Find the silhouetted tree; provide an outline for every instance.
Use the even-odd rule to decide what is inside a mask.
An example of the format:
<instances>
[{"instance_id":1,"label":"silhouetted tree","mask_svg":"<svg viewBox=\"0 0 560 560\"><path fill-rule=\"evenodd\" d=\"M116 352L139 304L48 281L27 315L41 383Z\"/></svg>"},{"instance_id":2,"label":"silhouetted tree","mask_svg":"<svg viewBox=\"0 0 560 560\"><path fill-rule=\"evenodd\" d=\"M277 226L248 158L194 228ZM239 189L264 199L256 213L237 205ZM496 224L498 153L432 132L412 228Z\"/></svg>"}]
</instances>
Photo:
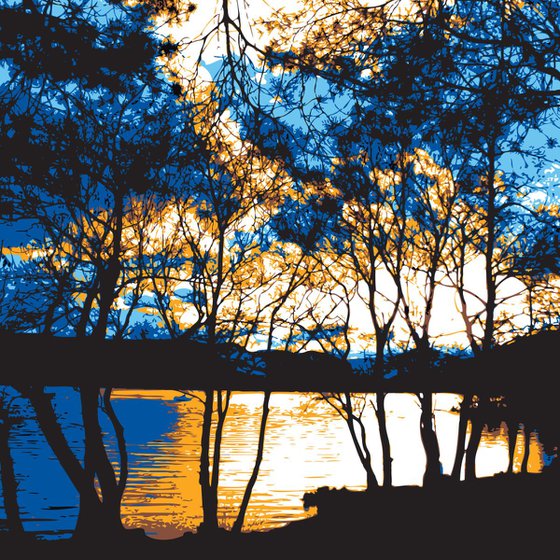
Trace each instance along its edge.
<instances>
[{"instance_id":1,"label":"silhouetted tree","mask_svg":"<svg viewBox=\"0 0 560 560\"><path fill-rule=\"evenodd\" d=\"M103 400L105 409L115 429L120 457L120 475L117 480L114 469L105 449L98 414L98 390L91 387L81 387L79 391L84 432L84 453L83 464L73 451L63 430L52 401L53 394L46 392L44 388L33 386L16 387L30 403L33 411L51 449L79 494L80 508L74 536L79 539L97 539L100 533L116 535L124 531L120 516L120 506L127 479L127 457L122 427L115 416L110 403L110 389L106 390ZM96 482L99 482L99 494Z\"/></svg>"},{"instance_id":2,"label":"silhouetted tree","mask_svg":"<svg viewBox=\"0 0 560 560\"><path fill-rule=\"evenodd\" d=\"M2 97L8 108L3 123L5 146L3 156L9 164L3 168L3 182L15 216L33 220L46 238L45 242L65 247L70 259L79 260L86 287L82 313L76 327L78 333L105 337L113 303L119 294L119 280L122 276L124 255L129 250L126 217L143 193L166 190L177 178L179 166L188 167L189 142L181 132L188 129L189 119L184 119L186 105L177 104L173 86L158 75L155 60L158 53L158 39L149 29L151 9L139 3L134 7L116 3L75 6L63 2L54 16L51 2L35 3L32 14L17 6L4 8L5 21L13 24L5 45L4 58L13 68L12 79L3 84ZM28 58L20 57L20 40L29 43ZM63 65L64 56L69 57L67 69L55 71L51 60ZM55 43L60 45L59 57L50 51ZM34 32L41 38L34 42ZM49 43L50 36L59 38Z\"/></svg>"},{"instance_id":3,"label":"silhouetted tree","mask_svg":"<svg viewBox=\"0 0 560 560\"><path fill-rule=\"evenodd\" d=\"M123 287L123 260L132 260L134 207L147 191L161 192L172 184L187 159L189 147L175 142L186 140L182 132L189 129L189 119L184 119L186 105L176 104L175 87L160 76L155 62L159 51L158 39L149 28L154 7L139 3L134 6L116 2L55 3L44 0L1 7L3 41L1 53L9 72L1 86L0 95L5 108L0 125L3 141L2 194L10 204L10 218L32 220L37 228L37 251L42 259L34 263L42 274L50 278L51 299L31 329L51 332L58 314L64 316L80 338L90 334L98 338L106 337L112 306ZM104 393L104 407L116 432L121 461L119 481L107 455L98 418L99 387L81 384L80 395L85 444L84 466L69 446L47 392L39 386L22 387L22 392L29 400L49 444L80 495L80 512L75 535L93 537L98 531L121 532L120 503L126 482L127 464L123 432L110 403L110 388ZM84 301L78 314L63 309L69 294ZM30 281L40 293L42 280L37 276ZM99 483L100 497L96 489L96 479Z\"/></svg>"},{"instance_id":4,"label":"silhouetted tree","mask_svg":"<svg viewBox=\"0 0 560 560\"><path fill-rule=\"evenodd\" d=\"M348 427L356 450L360 461L366 473L367 480L365 485L369 491L378 486L378 482L372 467L371 460L371 454L367 444L366 429L362 419L363 414L368 401L367 396L358 398L356 403L353 403L351 393L326 393L322 395L337 412L346 423Z\"/></svg>"},{"instance_id":5,"label":"silhouetted tree","mask_svg":"<svg viewBox=\"0 0 560 560\"><path fill-rule=\"evenodd\" d=\"M15 475L13 458L10 449L10 435L14 420L13 415L10 410L12 401L14 397L4 387L0 391L0 469L4 508L6 515L6 522L8 531L16 537L23 537L24 531L18 500L18 482Z\"/></svg>"}]
</instances>

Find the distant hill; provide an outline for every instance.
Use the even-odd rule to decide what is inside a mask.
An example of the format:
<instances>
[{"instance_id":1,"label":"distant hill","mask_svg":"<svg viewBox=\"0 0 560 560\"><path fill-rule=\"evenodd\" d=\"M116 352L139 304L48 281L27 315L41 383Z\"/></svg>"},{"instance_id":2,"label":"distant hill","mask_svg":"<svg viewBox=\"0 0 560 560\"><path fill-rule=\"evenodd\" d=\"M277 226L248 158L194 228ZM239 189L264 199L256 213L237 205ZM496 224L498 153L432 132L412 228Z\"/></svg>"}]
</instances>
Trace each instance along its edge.
<instances>
[{"instance_id":1,"label":"distant hill","mask_svg":"<svg viewBox=\"0 0 560 560\"><path fill-rule=\"evenodd\" d=\"M370 358L355 358L346 362L332 356L318 352L292 353L280 350L249 352L236 345L218 345L212 349L204 343L186 340L126 340L122 341L67 338L25 334L0 334L0 351L4 363L0 379L2 384L87 385L144 388L189 388L193 389L228 388L239 390L358 391L394 391L421 392L425 391L480 392L544 391L556 386L560 331L550 331L520 338L475 358L462 358L434 350L430 352L429 359L420 361L417 352L411 351L387 359L387 373L382 380L372 375Z\"/></svg>"}]
</instances>

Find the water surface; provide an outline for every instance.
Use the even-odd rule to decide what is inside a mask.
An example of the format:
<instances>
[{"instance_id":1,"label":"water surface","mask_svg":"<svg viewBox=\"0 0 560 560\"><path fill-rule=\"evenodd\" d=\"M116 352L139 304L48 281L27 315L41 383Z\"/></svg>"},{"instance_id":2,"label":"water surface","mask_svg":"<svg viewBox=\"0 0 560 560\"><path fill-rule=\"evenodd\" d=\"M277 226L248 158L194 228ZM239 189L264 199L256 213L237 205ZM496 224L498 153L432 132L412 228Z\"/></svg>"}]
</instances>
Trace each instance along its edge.
<instances>
[{"instance_id":1,"label":"water surface","mask_svg":"<svg viewBox=\"0 0 560 560\"><path fill-rule=\"evenodd\" d=\"M120 390L113 393L113 406L124 427L129 457L129 478L121 509L124 526L142 528L155 539L177 538L187 531L195 531L202 519L201 496L198 480L202 418L202 394L194 392L187 397L175 391L144 391ZM274 393L271 398L264 456L245 520L244 530L266 530L315 514L303 509L302 494L322 486L364 489L366 479L345 423L333 408L314 393ZM33 419L27 416L13 431L11 443L19 485L19 495L25 529L47 538L69 536L74 527L77 511L77 496ZM261 392L233 393L224 429L219 492L219 517L225 528L234 522L255 459L263 396ZM398 485L421 485L425 464L425 456L419 433L420 406L413 394L389 394L386 399L387 423L393 459L393 484ZM459 395L437 394L434 399L436 427L444 472L450 473L454 460L458 422L457 406L461 399ZM477 456L477 476L489 476L508 469L508 437L506 424L484 432ZM79 457L83 454L77 395L72 389L57 389L54 402L65 432ZM382 480L381 448L371 395L362 395L367 401L363 416L376 475ZM530 440L529 471L538 473L542 468L542 447L535 431ZM108 422L101 414L109 448L117 465L114 438ZM515 469L519 470L524 450L524 437L519 433L516 442Z\"/></svg>"}]
</instances>

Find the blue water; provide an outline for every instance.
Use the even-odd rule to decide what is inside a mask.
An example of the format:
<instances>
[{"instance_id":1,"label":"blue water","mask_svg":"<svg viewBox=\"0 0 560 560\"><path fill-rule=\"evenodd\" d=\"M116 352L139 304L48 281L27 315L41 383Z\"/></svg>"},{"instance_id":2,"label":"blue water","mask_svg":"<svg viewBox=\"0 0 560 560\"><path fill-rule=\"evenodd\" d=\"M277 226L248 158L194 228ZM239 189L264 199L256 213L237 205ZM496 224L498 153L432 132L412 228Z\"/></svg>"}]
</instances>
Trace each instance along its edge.
<instances>
[{"instance_id":1,"label":"blue water","mask_svg":"<svg viewBox=\"0 0 560 560\"><path fill-rule=\"evenodd\" d=\"M116 392L111 403L124 427L129 463L129 477L122 510L126 526L141 527L154 538L173 538L196 529L201 520L200 488L198 482L202 404L196 398L190 399L174 392L127 391L120 395ZM266 530L306 516L301 499L304 492L324 486L364 489L365 474L358 460L346 426L335 411L313 394L297 393L275 393L272 397L264 459L246 519L246 530ZM0 385L0 398L16 423L11 427L10 444L18 487L18 501L25 530L41 539L68 538L73 534L78 513L78 495L49 446L25 400ZM231 525L253 466L263 394L239 393L232 398L224 433L220 480L220 522ZM387 400L387 419L392 448L394 484L421 484L425 461L419 430L419 407L415 397L409 394L390 394ZM55 411L67 440L79 461L83 460L83 434L79 393L71 388L51 389ZM435 395L435 416L445 473L451 472L455 452L458 417L455 406L459 395ZM484 433L477 457L477 475L487 477L508 468L508 432L502 427ZM381 451L373 409L368 406L364 418L375 469L381 475ZM119 461L112 424L101 411L99 415L109 456L118 471ZM548 459L535 431L529 467L537 473ZM524 444L520 438L515 463L520 465ZM0 531L5 516L0 491Z\"/></svg>"},{"instance_id":2,"label":"blue water","mask_svg":"<svg viewBox=\"0 0 560 560\"><path fill-rule=\"evenodd\" d=\"M25 401L20 398L14 400L10 407L10 415L18 419L11 429L10 446L18 488L18 502L25 531L43 539L70 537L75 527L78 511L78 495L52 451ZM152 442L168 440L164 434L171 431L176 422L175 409L158 400L130 399L126 400L114 399L113 406L117 416L126 422L126 441L129 454L129 467L131 471L146 466L136 451L146 448ZM59 422L70 445L79 460L83 463L83 430L81 421L79 393L71 388L56 388L49 391L54 394L53 403ZM110 458L118 463L115 440L110 422L104 414L100 413L100 420ZM4 517L2 492L0 492L0 521Z\"/></svg>"}]
</instances>

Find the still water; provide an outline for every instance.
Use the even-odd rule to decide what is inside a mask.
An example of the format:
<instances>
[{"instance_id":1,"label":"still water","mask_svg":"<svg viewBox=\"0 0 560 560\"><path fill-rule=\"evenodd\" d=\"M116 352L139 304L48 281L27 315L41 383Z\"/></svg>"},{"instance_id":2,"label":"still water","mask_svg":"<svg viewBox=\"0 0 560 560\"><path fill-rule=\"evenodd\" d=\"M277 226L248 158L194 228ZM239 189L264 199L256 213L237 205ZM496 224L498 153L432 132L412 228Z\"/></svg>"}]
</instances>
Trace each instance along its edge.
<instances>
[{"instance_id":1,"label":"still water","mask_svg":"<svg viewBox=\"0 0 560 560\"><path fill-rule=\"evenodd\" d=\"M129 478L121 509L124 526L144 529L153 538L170 539L196 529L202 519L200 486L198 481L202 416L201 394L194 392L187 397L175 391L142 391L120 390L113 393L113 406L124 427L129 457ZM302 500L303 494L322 486L365 489L365 473L358 459L346 425L331 406L313 393L274 393L271 398L264 456L245 520L244 530L267 530L313 514L314 510L304 511ZM77 496L32 418L24 415L22 422L14 428L10 442L19 486L19 498L25 529L45 538L70 537L77 515ZM224 429L220 470L219 513L222 525L227 527L233 523L255 460L263 397L262 393L233 393ZM393 484L398 485L421 485L425 461L419 430L420 409L418 399L412 394L389 394L386 400L387 422L393 459ZM434 399L436 428L444 473L450 473L454 458L461 397L453 394L437 394ZM488 476L508 469L508 435L505 423L484 432L477 456L477 477ZM82 437L75 392L70 389L57 389L54 400L64 431L79 457ZM382 480L381 448L373 406L368 402L363 415L376 474ZM543 466L542 449L537 433L532 433L530 440L529 472L539 472ZM520 432L516 438L515 467L520 468L525 442ZM102 418L107 432L107 444L116 462L115 442L107 420Z\"/></svg>"}]
</instances>

